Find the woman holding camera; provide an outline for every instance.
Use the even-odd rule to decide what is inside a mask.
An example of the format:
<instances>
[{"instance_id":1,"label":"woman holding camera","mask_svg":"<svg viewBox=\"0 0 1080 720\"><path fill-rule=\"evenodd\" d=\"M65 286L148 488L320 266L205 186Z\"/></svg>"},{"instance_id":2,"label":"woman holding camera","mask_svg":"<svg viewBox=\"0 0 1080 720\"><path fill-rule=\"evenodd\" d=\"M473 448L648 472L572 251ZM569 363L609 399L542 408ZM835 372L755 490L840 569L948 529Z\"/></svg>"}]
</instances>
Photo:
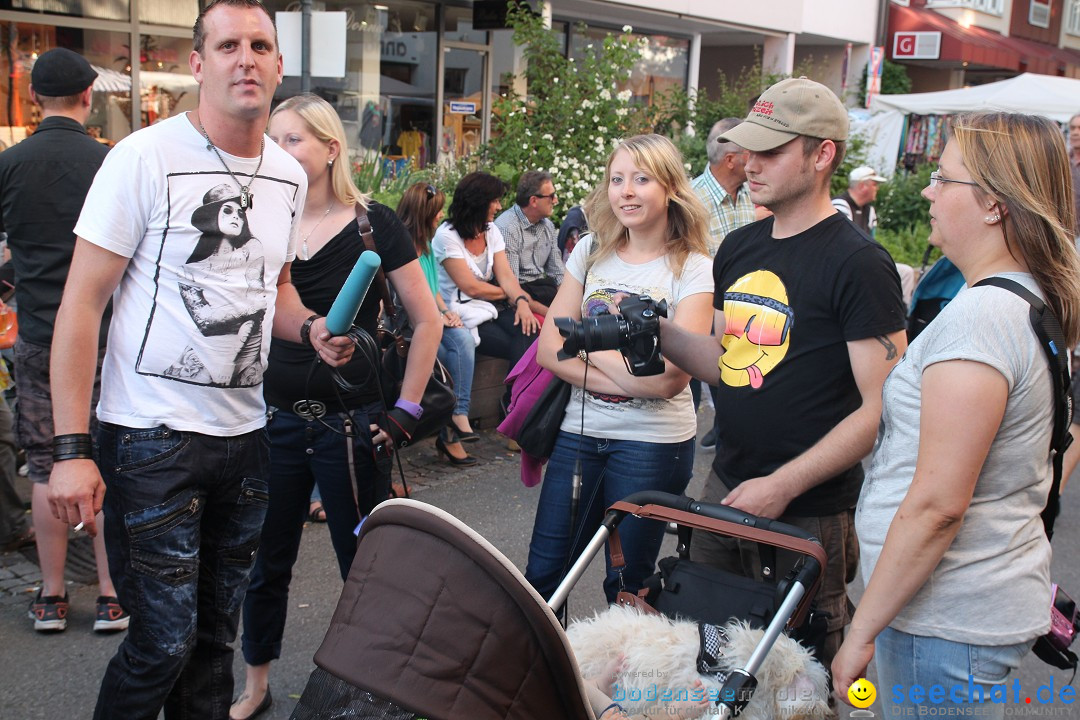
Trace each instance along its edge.
<instances>
[{"instance_id":1,"label":"woman holding camera","mask_svg":"<svg viewBox=\"0 0 1080 720\"><path fill-rule=\"evenodd\" d=\"M540 335L537 362L574 386L543 483L530 546L526 577L543 597L550 597L569 564L578 556L610 504L640 490L682 493L692 474L697 425L686 373L669 363L660 375L632 376L618 350L607 350L560 361L556 356L564 341L554 323L545 323ZM707 333L711 324L713 283L706 247L706 211L688 183L680 153L670 141L661 135L642 135L623 140L609 158L602 185L592 192L585 206L592 234L582 237L570 256L562 283L548 317L574 319L601 314L627 296L647 295L657 301L667 300L672 321L694 333ZM661 523L628 517L619 527L627 566L620 576L612 570L610 556L604 590L610 603L623 585L633 593L653 571L665 528ZM570 528L572 478L579 461L582 479L579 526Z\"/></svg>"},{"instance_id":2,"label":"woman holding camera","mask_svg":"<svg viewBox=\"0 0 1080 720\"><path fill-rule=\"evenodd\" d=\"M1070 348L1080 337L1080 262L1073 244L1074 212L1069 164L1060 129L1046 118L1009 113L980 113L957 118L939 164L923 194L930 202L931 242L962 271L967 285L912 343L884 384L881 427L872 463L863 486L856 517L866 589L843 644L832 665L835 691L842 699L874 658L880 687L903 689L903 705L937 709L983 697L979 715L1003 718L1004 705L991 703L991 685L1002 684L1049 625L1051 551L1040 517L1052 483L1050 440L1056 407L1047 358L1030 324L1028 302L1007 289L973 285L991 276L1013 280L1043 299L1060 323ZM945 687L944 702L909 693L915 685ZM895 691L879 694L886 717L903 711L893 704Z\"/></svg>"}]
</instances>

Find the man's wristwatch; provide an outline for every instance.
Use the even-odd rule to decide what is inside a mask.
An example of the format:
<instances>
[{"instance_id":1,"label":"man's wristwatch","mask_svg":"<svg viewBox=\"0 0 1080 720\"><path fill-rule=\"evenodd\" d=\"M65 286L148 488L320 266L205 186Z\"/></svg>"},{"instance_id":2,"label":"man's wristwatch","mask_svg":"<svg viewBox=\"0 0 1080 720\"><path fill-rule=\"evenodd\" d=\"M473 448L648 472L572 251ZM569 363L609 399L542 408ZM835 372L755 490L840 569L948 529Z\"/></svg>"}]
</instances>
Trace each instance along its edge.
<instances>
[{"instance_id":1,"label":"man's wristwatch","mask_svg":"<svg viewBox=\"0 0 1080 720\"><path fill-rule=\"evenodd\" d=\"M311 346L310 334L313 323L322 316L316 313L308 317L301 326L299 333L301 344Z\"/></svg>"}]
</instances>

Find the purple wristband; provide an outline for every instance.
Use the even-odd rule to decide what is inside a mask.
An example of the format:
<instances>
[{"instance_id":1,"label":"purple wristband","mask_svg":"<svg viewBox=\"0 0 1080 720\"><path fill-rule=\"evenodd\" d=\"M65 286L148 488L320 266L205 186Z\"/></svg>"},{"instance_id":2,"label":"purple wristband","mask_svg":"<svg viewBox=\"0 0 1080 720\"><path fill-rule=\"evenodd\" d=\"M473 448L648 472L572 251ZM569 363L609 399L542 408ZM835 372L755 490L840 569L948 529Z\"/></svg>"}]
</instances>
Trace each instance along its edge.
<instances>
[{"instance_id":1,"label":"purple wristband","mask_svg":"<svg viewBox=\"0 0 1080 720\"><path fill-rule=\"evenodd\" d=\"M403 398L398 398L395 403L395 407L404 410L416 419L419 420L423 414L423 409L421 405L414 403Z\"/></svg>"}]
</instances>

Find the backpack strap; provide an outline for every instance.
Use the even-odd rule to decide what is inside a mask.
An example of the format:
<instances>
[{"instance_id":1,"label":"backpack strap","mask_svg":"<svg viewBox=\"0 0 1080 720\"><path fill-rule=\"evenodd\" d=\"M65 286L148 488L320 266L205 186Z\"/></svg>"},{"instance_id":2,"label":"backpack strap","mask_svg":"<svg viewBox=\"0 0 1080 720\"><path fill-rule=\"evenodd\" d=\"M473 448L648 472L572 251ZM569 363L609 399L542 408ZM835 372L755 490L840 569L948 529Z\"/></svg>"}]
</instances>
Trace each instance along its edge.
<instances>
[{"instance_id":1,"label":"backpack strap","mask_svg":"<svg viewBox=\"0 0 1080 720\"><path fill-rule=\"evenodd\" d=\"M1060 510L1060 491L1063 457L1072 440L1069 430L1073 415L1071 388L1071 377L1063 332L1057 318L1047 304L1018 282L1005 278L993 276L979 281L974 287L995 286L1012 292L1030 303L1029 320L1048 361L1052 381L1055 407L1054 424L1050 447L1053 454L1053 480L1046 506L1041 514L1048 539L1052 538L1054 522Z\"/></svg>"}]
</instances>

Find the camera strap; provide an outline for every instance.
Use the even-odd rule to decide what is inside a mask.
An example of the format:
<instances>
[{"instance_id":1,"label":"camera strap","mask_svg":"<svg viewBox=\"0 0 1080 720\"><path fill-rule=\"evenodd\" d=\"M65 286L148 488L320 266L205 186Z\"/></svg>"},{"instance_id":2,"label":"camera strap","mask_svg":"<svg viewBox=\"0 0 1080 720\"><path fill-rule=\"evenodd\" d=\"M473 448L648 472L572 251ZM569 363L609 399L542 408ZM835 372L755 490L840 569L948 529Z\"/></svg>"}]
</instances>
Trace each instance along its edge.
<instances>
[{"instance_id":1,"label":"camera strap","mask_svg":"<svg viewBox=\"0 0 1080 720\"><path fill-rule=\"evenodd\" d=\"M1048 361L1053 389L1055 411L1054 416L1054 425L1050 446L1053 456L1053 479L1046 506L1041 515L1048 539L1052 539L1054 522L1060 510L1060 491L1063 457L1072 440L1069 430L1073 415L1071 388L1071 377L1064 335L1058 320L1046 303L1018 282L995 276L978 281L974 287L993 286L1013 292L1030 304L1029 320Z\"/></svg>"}]
</instances>

